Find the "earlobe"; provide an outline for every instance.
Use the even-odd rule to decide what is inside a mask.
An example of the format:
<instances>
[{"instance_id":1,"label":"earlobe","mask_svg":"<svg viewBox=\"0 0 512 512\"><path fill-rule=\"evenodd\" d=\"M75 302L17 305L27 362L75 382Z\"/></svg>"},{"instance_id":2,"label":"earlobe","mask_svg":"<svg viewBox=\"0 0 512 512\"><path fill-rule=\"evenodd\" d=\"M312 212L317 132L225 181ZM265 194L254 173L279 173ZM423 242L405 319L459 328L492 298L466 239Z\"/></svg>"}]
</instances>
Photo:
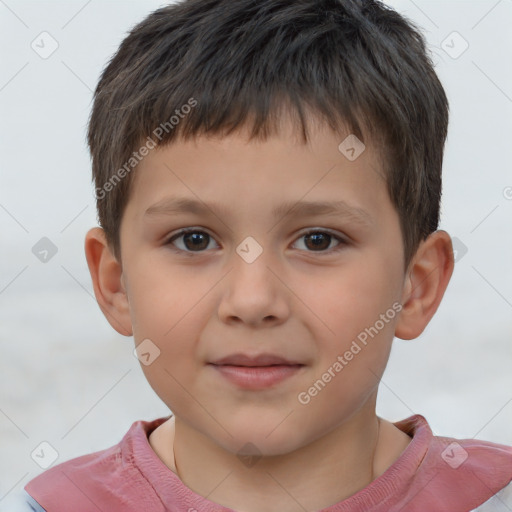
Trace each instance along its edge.
<instances>
[{"instance_id":1,"label":"earlobe","mask_svg":"<svg viewBox=\"0 0 512 512\"><path fill-rule=\"evenodd\" d=\"M125 336L133 335L128 299L121 266L112 253L107 242L104 230L96 226L88 231L85 238L85 251L87 262L91 276L95 295L100 308L110 324L116 331Z\"/></svg>"},{"instance_id":2,"label":"earlobe","mask_svg":"<svg viewBox=\"0 0 512 512\"><path fill-rule=\"evenodd\" d=\"M395 336L402 339L414 339L422 333L438 308L453 272L454 262L452 243L449 234L441 229L429 235L421 244L412 260L405 279L402 297L403 308L395 328Z\"/></svg>"}]
</instances>

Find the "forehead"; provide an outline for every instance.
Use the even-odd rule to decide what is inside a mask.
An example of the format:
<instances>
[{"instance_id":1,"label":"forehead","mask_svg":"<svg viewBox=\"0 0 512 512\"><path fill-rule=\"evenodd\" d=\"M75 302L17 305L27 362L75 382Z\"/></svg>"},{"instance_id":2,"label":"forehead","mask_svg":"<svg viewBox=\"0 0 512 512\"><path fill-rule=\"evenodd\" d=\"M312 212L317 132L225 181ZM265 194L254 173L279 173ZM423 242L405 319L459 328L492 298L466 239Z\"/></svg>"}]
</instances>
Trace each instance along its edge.
<instances>
[{"instance_id":1,"label":"forehead","mask_svg":"<svg viewBox=\"0 0 512 512\"><path fill-rule=\"evenodd\" d=\"M265 139L250 139L247 131L241 130L225 136L200 135L186 140L177 139L170 144L152 150L139 164L134 173L128 207L132 215L146 218L179 211L200 214L239 215L243 211L250 211L257 216L268 215L274 217L287 213L302 214L338 213L342 210L356 218L370 222L381 215L381 207L388 197L381 156L370 142L365 144L348 132L339 134L322 125L316 125L310 130L308 143L304 143L293 129L283 129Z\"/></svg>"}]
</instances>

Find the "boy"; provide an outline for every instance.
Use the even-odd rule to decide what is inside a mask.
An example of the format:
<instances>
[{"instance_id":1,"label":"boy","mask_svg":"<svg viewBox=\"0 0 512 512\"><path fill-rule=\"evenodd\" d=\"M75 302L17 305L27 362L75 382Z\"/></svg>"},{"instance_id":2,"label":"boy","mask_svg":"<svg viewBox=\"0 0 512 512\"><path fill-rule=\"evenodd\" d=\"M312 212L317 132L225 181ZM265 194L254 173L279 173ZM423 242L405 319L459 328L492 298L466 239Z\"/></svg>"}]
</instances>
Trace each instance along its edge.
<instances>
[{"instance_id":1,"label":"boy","mask_svg":"<svg viewBox=\"0 0 512 512\"><path fill-rule=\"evenodd\" d=\"M56 465L27 484L27 510L64 511L362 511L495 511L511 509L512 448L490 442L434 437L424 417L415 415L394 424L376 416L375 407L378 385L386 365L394 337L416 339L436 312L455 266L450 236L438 227L443 150L448 124L448 103L417 28L394 11L375 1L335 0L188 0L155 11L132 30L100 77L88 130L100 227L87 232L85 250L98 304L110 323L121 335L134 336L137 353L147 380L173 413L170 417L136 422L117 446Z\"/></svg>"}]
</instances>

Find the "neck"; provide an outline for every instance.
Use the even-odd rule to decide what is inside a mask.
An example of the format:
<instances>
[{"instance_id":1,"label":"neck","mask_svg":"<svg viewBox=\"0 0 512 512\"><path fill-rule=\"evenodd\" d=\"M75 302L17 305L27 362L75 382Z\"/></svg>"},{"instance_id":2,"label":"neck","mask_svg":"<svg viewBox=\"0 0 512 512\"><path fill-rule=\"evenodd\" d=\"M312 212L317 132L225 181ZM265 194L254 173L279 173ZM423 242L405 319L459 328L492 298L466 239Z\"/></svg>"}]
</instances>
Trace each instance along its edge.
<instances>
[{"instance_id":1,"label":"neck","mask_svg":"<svg viewBox=\"0 0 512 512\"><path fill-rule=\"evenodd\" d=\"M173 457L177 474L187 487L210 500L233 509L254 512L263 510L276 511L318 510L327 507L352 495L372 482L383 470L383 458L380 449L380 422L373 409L373 414L362 411L321 438L292 452L276 456L260 457L254 464L243 465L236 454L227 451L202 434L176 418ZM376 453L380 454L376 461Z\"/></svg>"}]
</instances>

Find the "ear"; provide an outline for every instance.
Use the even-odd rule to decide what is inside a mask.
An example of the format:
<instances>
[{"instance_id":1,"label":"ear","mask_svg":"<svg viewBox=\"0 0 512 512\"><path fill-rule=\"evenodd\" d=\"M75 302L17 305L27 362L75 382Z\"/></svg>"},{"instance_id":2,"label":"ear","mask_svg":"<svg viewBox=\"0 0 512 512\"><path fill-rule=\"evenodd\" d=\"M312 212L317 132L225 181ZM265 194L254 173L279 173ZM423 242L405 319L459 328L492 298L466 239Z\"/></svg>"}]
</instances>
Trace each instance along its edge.
<instances>
[{"instance_id":1,"label":"ear","mask_svg":"<svg viewBox=\"0 0 512 512\"><path fill-rule=\"evenodd\" d=\"M94 227L87 232L85 240L85 253L94 289L95 296L100 308L112 327L118 332L125 336L133 335L128 299L123 281L122 268L111 251L106 239L105 233L102 228Z\"/></svg>"},{"instance_id":2,"label":"ear","mask_svg":"<svg viewBox=\"0 0 512 512\"><path fill-rule=\"evenodd\" d=\"M454 260L452 243L449 234L442 230L438 230L427 237L420 245L409 266L406 276L402 297L403 308L396 324L395 336L402 339L414 339L421 334L437 310L451 277L454 267Z\"/></svg>"}]
</instances>

